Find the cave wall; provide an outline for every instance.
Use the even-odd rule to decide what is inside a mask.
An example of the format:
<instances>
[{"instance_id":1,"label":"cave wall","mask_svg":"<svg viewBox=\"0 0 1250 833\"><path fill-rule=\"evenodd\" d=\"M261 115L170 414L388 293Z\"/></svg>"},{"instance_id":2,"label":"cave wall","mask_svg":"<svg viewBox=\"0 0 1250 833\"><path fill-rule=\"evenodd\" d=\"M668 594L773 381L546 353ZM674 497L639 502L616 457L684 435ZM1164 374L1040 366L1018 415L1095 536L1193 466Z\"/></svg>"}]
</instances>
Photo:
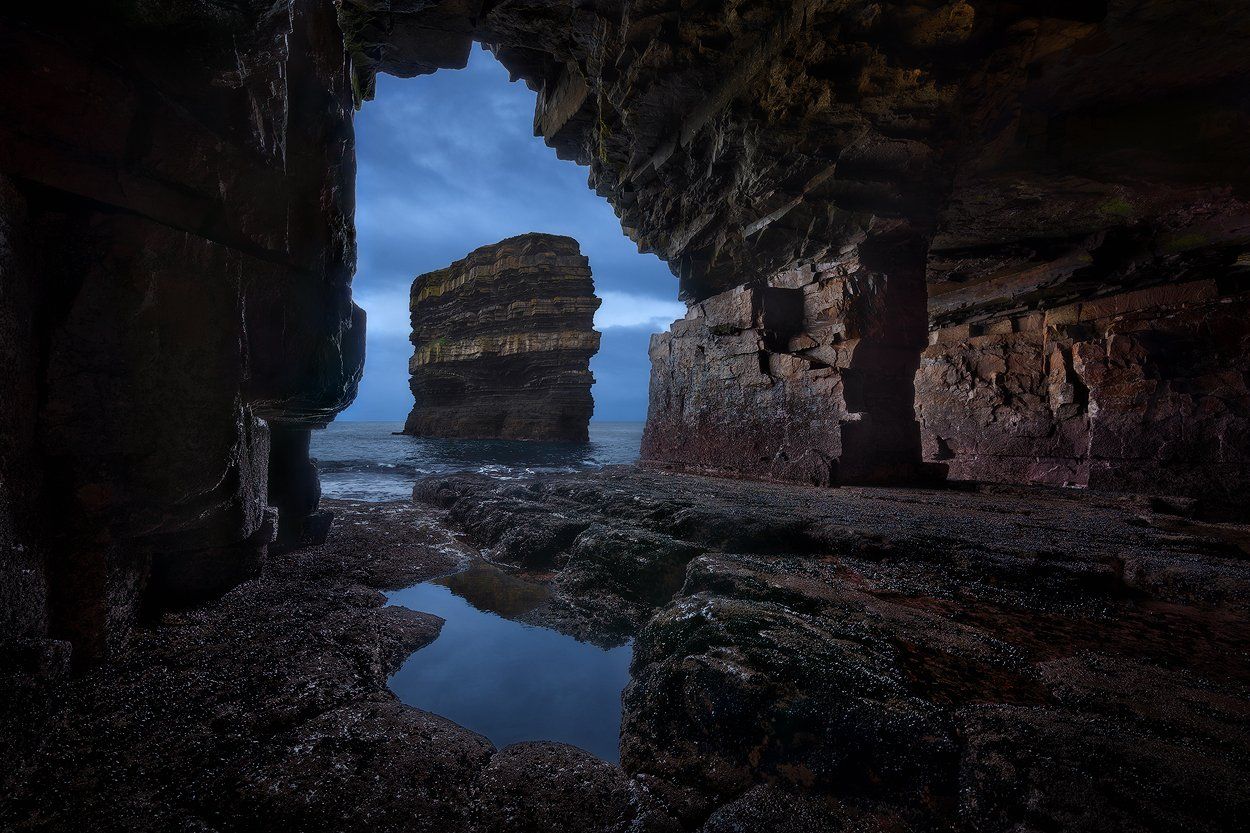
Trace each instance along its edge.
<instances>
[{"instance_id":1,"label":"cave wall","mask_svg":"<svg viewBox=\"0 0 1250 833\"><path fill-rule=\"evenodd\" d=\"M671 263L691 313L652 344L653 373L644 458L678 468L823 483L925 478L947 466L956 477L1235 498L1243 492L1245 360L1237 316L1247 269L1247 90L1249 14L1234 0L1191 5L1162 0L1055 3L958 0L947 2L574 2L539 0L502 4L458 0L429 6L368 5L354 53L358 87L367 97L373 71L417 73L462 60L462 52L426 53L417 45L440 33L482 41L539 95L533 127L560 156L589 166L589 184L613 204L629 237ZM1136 294L1153 286L1214 282L1219 299L1180 305ZM768 321L766 300L802 288L804 309L798 330ZM995 351L1010 353L1013 371L993 371ZM1061 320L1068 307L1092 318L1075 325Z\"/></svg>"},{"instance_id":2,"label":"cave wall","mask_svg":"<svg viewBox=\"0 0 1250 833\"><path fill-rule=\"evenodd\" d=\"M666 466L808 482L877 482L931 476L947 465L959 477L1127 488L1163 484L1179 493L1223 492L1232 474L1207 478L1206 485L1147 427L1157 408L1106 396L1089 447L1067 412L1062 417L1015 399L1016 423L988 400L1004 396L966 377L968 411L937 381L944 365L957 365L977 348L951 339L959 327L988 334L1033 327L1031 315L1164 284L1216 280L1222 297L1236 299L1246 248L1248 24L1243 4L1219 0L1196 7L1171 0L1106 0L1098 3L727 1L721 3L528 0L513 3L360 4L350 17L357 88L367 98L377 70L411 75L462 62L473 37L538 93L534 129L561 157L589 166L589 185L609 200L640 249L666 258L691 313L652 344L651 405L643 457ZM1190 396L1187 432L1215 439L1226 472L1239 461L1241 404L1219 388L1175 393L1206 374L1204 352L1242 368L1237 339L1194 322L1185 338L1192 366L1164 368L1143 354L1126 372L1164 383L1174 396ZM764 298L805 286L803 324L780 334L761 318ZM1053 339L1043 338L1029 361L1044 364ZM825 298L854 275L846 303ZM1172 316L1170 307L1137 312L1139 319ZM917 254L883 263L882 250ZM440 53L423 44L461 39Z\"/></svg>"},{"instance_id":3,"label":"cave wall","mask_svg":"<svg viewBox=\"0 0 1250 833\"><path fill-rule=\"evenodd\" d=\"M916 385L926 458L947 465L954 478L1179 495L1245 504L1250 320L1244 311L1250 290L1250 162L1242 151L1250 117L1250 57L1244 48L1250 16L1236 3L1179 4L1153 0L1118 0L1060 20L1039 18L1023 23L986 66L993 73L964 97L966 133L928 259L930 341Z\"/></svg>"},{"instance_id":4,"label":"cave wall","mask_svg":"<svg viewBox=\"0 0 1250 833\"><path fill-rule=\"evenodd\" d=\"M957 325L936 331L918 376L918 406L928 457L948 464L953 479L1019 482L1216 498L1231 503L1246 494L1250 445L1250 339L1245 322L1250 321L1250 292L1225 293L1214 279L1134 291L977 325Z\"/></svg>"},{"instance_id":5,"label":"cave wall","mask_svg":"<svg viewBox=\"0 0 1250 833\"><path fill-rule=\"evenodd\" d=\"M6 553L0 583L6 603L3 642L30 666L68 655L84 663L119 650L141 617L218 593L258 571L279 519L270 508L287 486L267 478L271 427L309 428L324 424L353 398L363 359L363 313L351 305L349 283L354 264L350 77L333 2L295 0L164 9L122 2L90 21L48 11L6 12L0 27L0 227L3 231L0 336L6 348L4 405L0 407L0 540Z\"/></svg>"},{"instance_id":6,"label":"cave wall","mask_svg":"<svg viewBox=\"0 0 1250 833\"><path fill-rule=\"evenodd\" d=\"M651 340L650 354L653 365L648 418L642 445L643 458L684 469L823 485L843 483L922 483L941 473L920 465L920 432L914 416L912 383L925 330L923 244L904 226L893 235L849 242L840 256L775 275L766 282L735 288L691 305L688 316Z\"/></svg>"},{"instance_id":7,"label":"cave wall","mask_svg":"<svg viewBox=\"0 0 1250 833\"><path fill-rule=\"evenodd\" d=\"M44 651L41 641L47 628L46 585L38 508L42 479L34 454L36 428L35 415L38 375L36 340L30 310L35 308L39 290L34 274L25 198L7 177L0 176L0 315L0 374L0 489L0 650L14 653L7 661L37 665Z\"/></svg>"}]
</instances>

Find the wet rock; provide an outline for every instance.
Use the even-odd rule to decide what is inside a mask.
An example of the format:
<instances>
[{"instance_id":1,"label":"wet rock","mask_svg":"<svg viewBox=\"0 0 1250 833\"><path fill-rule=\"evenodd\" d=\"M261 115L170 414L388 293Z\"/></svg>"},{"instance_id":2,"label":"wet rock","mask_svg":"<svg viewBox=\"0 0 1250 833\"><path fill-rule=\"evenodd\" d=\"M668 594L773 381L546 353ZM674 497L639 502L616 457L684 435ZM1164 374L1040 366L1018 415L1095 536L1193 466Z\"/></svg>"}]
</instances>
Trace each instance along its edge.
<instances>
[{"instance_id":1,"label":"wet rock","mask_svg":"<svg viewBox=\"0 0 1250 833\"><path fill-rule=\"evenodd\" d=\"M263 575L194 610L164 613L152 627L139 632L125 656L59 684L34 684L7 671L0 679L4 692L2 751L13 763L0 782L0 817L9 826L54 830L85 826L103 829L161 830L182 827L181 815L210 820L212 829L258 830L275 823L303 829L410 829L420 814L404 807L426 807L432 829L455 829L472 774L494 751L482 738L451 723L398 704L386 689L387 678L412 652L436 638L441 621L425 613L386 607L379 587L400 586L447 571L460 560L452 536L410 505L330 503L341 519L327 544L273 556Z\"/></svg>"},{"instance_id":2,"label":"wet rock","mask_svg":"<svg viewBox=\"0 0 1250 833\"><path fill-rule=\"evenodd\" d=\"M868 833L891 831L902 831L908 828L891 817L888 810L879 810L875 813L852 809L834 802L815 800L801 793L790 792L771 786L755 786L739 798L717 809L700 829L700 833L753 833L764 830L774 833L834 833L838 831L861 831Z\"/></svg>"},{"instance_id":3,"label":"wet rock","mask_svg":"<svg viewBox=\"0 0 1250 833\"><path fill-rule=\"evenodd\" d=\"M593 330L593 316L600 303L595 297L588 262L572 238L532 233L480 248L445 269L420 276L413 283L411 297L414 355L410 363L411 389L416 401L403 432L420 436L517 439L585 442L593 406L590 389L594 379L587 366L599 346L599 334Z\"/></svg>"},{"instance_id":4,"label":"wet rock","mask_svg":"<svg viewBox=\"0 0 1250 833\"><path fill-rule=\"evenodd\" d=\"M472 518L478 505L520 526L535 522L535 508L593 523L555 561L553 601L530 615L580 638L608 640L610 627L646 620L634 636L632 679L623 696L622 764L687 827L720 830L754 824L795 830L1056 829L1218 829L1243 812L1248 675L1242 657L1250 630L1244 527L1195 522L1152 510L1157 503L1015 487L941 491L845 488L832 491L724 481L621 467L592 473L542 476L495 486L475 478L445 477L416 490L442 499L452 519ZM683 543L684 581L673 597L656 569L675 542ZM1177 578L1150 582L1132 579L1136 563ZM1169 755L1193 771L1168 773ZM1204 820L1187 816L1190 807L1208 807ZM792 793L793 812L780 812Z\"/></svg>"},{"instance_id":5,"label":"wet rock","mask_svg":"<svg viewBox=\"0 0 1250 833\"><path fill-rule=\"evenodd\" d=\"M575 747L550 742L512 744L497 752L481 772L475 785L475 830L493 833L528 833L600 831L604 833L623 833L627 831L676 833L680 828L648 791L622 771Z\"/></svg>"},{"instance_id":6,"label":"wet rock","mask_svg":"<svg viewBox=\"0 0 1250 833\"><path fill-rule=\"evenodd\" d=\"M636 641L631 683L624 694L622 762L627 769L647 772L697 786L725 799L765 780L823 792L834 788L849 796L870 789L902 798L949 791L939 781L949 775L955 744L939 710L911 692L887 640L852 620L805 616L777 604L697 594L683 597L651 619Z\"/></svg>"},{"instance_id":7,"label":"wet rock","mask_svg":"<svg viewBox=\"0 0 1250 833\"><path fill-rule=\"evenodd\" d=\"M570 619L586 621L590 633L616 635L622 639L637 631L655 608L667 603L681 586L688 563L703 551L699 546L664 535L632 528L613 528L597 524L591 526L579 535L568 550L555 582L558 609Z\"/></svg>"},{"instance_id":8,"label":"wet rock","mask_svg":"<svg viewBox=\"0 0 1250 833\"><path fill-rule=\"evenodd\" d=\"M966 709L960 716L960 731L968 739L961 768L961 817L977 830L1076 829L1095 831L1195 830L1221 831L1236 827L1250 803L1250 794L1245 787L1245 762L1225 753L1213 754L1209 747L1113 719L1044 707L984 706Z\"/></svg>"},{"instance_id":9,"label":"wet rock","mask_svg":"<svg viewBox=\"0 0 1250 833\"><path fill-rule=\"evenodd\" d=\"M552 568L557 560L586 529L588 521L562 518L546 513L537 513L530 522L506 529L496 542L492 553L494 558L501 562L533 570L547 570Z\"/></svg>"},{"instance_id":10,"label":"wet rock","mask_svg":"<svg viewBox=\"0 0 1250 833\"><path fill-rule=\"evenodd\" d=\"M489 762L494 747L485 739L436 715L407 707L390 699L358 703L322 714L275 740L240 775L238 791L239 810L254 813L268 823L296 829L362 831L398 829L431 832L466 828L472 778Z\"/></svg>"}]
</instances>

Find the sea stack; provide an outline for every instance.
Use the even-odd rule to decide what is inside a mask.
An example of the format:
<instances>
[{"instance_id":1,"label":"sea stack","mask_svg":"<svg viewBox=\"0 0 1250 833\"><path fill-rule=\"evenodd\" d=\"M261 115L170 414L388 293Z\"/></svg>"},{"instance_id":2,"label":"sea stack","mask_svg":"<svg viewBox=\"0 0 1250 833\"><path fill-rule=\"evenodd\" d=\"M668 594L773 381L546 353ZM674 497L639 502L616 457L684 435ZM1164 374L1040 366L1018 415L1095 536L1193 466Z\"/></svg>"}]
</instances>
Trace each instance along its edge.
<instances>
[{"instance_id":1,"label":"sea stack","mask_svg":"<svg viewBox=\"0 0 1250 833\"><path fill-rule=\"evenodd\" d=\"M591 358L599 349L600 334L593 329L593 317L601 301L595 297L591 269L574 238L532 232L480 248L446 268L416 277L412 286L410 301L414 354L410 362L410 386L416 401L403 433L417 436L586 442L589 421L593 412Z\"/></svg>"}]
</instances>

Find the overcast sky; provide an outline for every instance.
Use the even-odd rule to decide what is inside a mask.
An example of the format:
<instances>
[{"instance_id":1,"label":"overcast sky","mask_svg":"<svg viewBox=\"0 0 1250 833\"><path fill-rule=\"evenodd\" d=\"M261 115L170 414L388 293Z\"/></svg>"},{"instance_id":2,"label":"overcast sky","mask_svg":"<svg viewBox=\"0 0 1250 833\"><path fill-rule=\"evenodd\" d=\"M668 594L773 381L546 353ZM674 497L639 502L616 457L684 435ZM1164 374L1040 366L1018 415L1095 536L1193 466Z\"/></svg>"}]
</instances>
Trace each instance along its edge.
<instances>
[{"instance_id":1,"label":"overcast sky","mask_svg":"<svg viewBox=\"0 0 1250 833\"><path fill-rule=\"evenodd\" d=\"M412 79L378 78L376 100L366 103L355 119L358 168L357 219L359 257L353 297L368 313L367 367L357 400L340 420L403 420L412 406L406 365L413 349L409 343L408 292L414 276L446 266L480 246L533 230L575 237L590 260L597 293L603 300L595 325L603 334L601 351L594 360L596 420L643 420L646 412L649 334L664 329L686 310L676 300L677 282L663 262L651 255L641 255L623 233L610 206L586 187L587 170L560 159L531 133L535 95L521 83L509 83L506 71L491 55L476 47L467 68Z\"/></svg>"}]
</instances>

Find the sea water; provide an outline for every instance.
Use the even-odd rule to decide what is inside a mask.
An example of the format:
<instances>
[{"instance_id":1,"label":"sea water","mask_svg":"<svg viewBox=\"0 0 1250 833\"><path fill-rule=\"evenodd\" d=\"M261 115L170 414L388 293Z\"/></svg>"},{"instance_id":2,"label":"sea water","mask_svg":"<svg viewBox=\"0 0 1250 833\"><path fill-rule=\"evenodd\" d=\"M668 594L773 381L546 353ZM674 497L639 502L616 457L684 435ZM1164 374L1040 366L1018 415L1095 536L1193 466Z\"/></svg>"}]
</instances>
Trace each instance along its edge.
<instances>
[{"instance_id":1,"label":"sea water","mask_svg":"<svg viewBox=\"0 0 1250 833\"><path fill-rule=\"evenodd\" d=\"M313 432L311 454L319 467L324 497L368 501L409 500L414 483L423 476L461 472L476 472L507 480L540 472L571 472L601 468L606 465L634 463L638 458L643 426L641 422L594 422L590 423L590 442L586 444L492 440L465 440L411 437L396 434L404 425L396 422L334 422L327 429Z\"/></svg>"},{"instance_id":2,"label":"sea water","mask_svg":"<svg viewBox=\"0 0 1250 833\"><path fill-rule=\"evenodd\" d=\"M621 713L621 693L628 680L632 644L605 650L561 633L518 620L547 600L547 585L521 578L480 560L457 573L387 594L390 603L441 616L445 622L436 641L412 655L388 683L402 702L444 716L489 738L498 748L517 741L548 740L574 744L610 762L617 762ZM637 461L643 423L591 422L589 444L430 439L395 435L403 424L384 422L339 422L313 434L312 455L318 462L324 496L368 501L409 500L415 480L428 475L467 471L507 480L542 472L574 472Z\"/></svg>"}]
</instances>

